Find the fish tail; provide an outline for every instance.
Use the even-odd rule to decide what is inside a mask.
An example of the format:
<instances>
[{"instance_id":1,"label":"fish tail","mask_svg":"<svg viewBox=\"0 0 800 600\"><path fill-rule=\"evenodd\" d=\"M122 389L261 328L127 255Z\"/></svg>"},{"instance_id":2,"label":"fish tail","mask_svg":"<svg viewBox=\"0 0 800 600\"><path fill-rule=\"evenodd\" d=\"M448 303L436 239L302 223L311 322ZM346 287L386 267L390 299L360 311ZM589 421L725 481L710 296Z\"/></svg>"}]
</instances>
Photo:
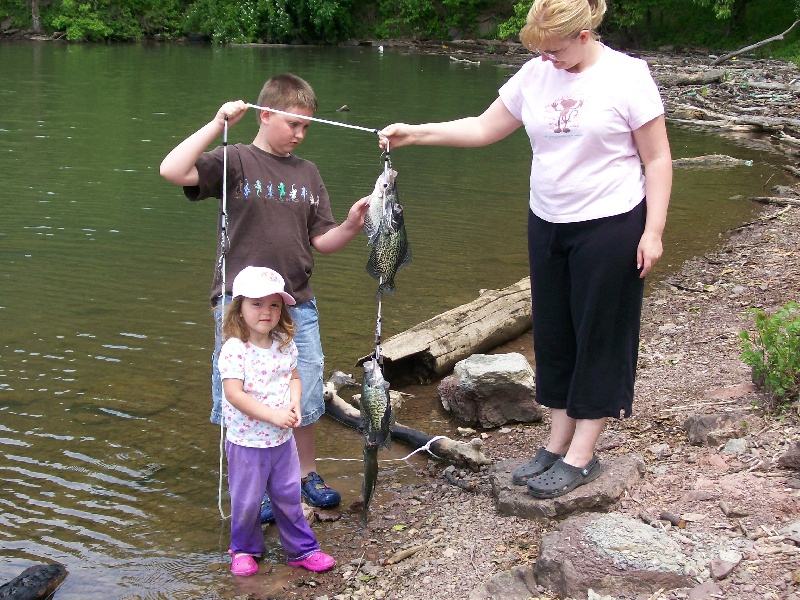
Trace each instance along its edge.
<instances>
[{"instance_id":1,"label":"fish tail","mask_svg":"<svg viewBox=\"0 0 800 600\"><path fill-rule=\"evenodd\" d=\"M393 278L387 281L380 284L378 290L376 294L376 300L380 299L383 294L387 294L394 295L396 292L396 288Z\"/></svg>"},{"instance_id":2,"label":"fish tail","mask_svg":"<svg viewBox=\"0 0 800 600\"><path fill-rule=\"evenodd\" d=\"M366 526L369 507L377 482L378 466L378 446L367 443L364 449L364 480L362 485L363 505L361 520L363 526Z\"/></svg>"}]
</instances>

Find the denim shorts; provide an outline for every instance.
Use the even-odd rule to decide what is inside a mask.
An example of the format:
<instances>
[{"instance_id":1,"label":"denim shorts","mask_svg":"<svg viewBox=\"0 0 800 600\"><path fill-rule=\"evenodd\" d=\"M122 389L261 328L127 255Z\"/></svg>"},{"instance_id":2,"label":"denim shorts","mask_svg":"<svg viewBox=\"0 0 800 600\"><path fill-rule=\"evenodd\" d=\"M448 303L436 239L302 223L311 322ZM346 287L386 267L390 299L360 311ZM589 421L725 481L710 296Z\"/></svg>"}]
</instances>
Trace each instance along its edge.
<instances>
[{"instance_id":1,"label":"denim shorts","mask_svg":"<svg viewBox=\"0 0 800 600\"><path fill-rule=\"evenodd\" d=\"M307 302L297 305L287 307L295 326L294 341L298 349L298 370L302 385L301 408L302 415L301 426L309 425L315 422L324 414L323 383L324 362L319 329L319 323L316 299L313 298ZM214 308L215 334L215 344L212 359L212 409L210 419L212 423L220 424L222 417L222 383L218 368L218 357L222 344L222 317L221 302ZM226 306L232 300L229 295L226 300Z\"/></svg>"}]
</instances>

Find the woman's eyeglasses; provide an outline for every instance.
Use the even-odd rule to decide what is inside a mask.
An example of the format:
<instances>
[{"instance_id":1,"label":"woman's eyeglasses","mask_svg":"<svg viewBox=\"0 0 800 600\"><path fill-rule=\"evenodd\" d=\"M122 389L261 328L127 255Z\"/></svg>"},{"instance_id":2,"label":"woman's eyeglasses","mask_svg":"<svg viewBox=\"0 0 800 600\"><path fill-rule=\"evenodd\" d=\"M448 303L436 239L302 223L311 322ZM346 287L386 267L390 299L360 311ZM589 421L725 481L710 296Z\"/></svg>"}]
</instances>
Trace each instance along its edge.
<instances>
[{"instance_id":1,"label":"woman's eyeglasses","mask_svg":"<svg viewBox=\"0 0 800 600\"><path fill-rule=\"evenodd\" d=\"M572 44L578 38L576 37L571 40L566 46L558 50L552 51L547 51L536 48L536 51L541 55L553 61L557 61L559 58Z\"/></svg>"}]
</instances>

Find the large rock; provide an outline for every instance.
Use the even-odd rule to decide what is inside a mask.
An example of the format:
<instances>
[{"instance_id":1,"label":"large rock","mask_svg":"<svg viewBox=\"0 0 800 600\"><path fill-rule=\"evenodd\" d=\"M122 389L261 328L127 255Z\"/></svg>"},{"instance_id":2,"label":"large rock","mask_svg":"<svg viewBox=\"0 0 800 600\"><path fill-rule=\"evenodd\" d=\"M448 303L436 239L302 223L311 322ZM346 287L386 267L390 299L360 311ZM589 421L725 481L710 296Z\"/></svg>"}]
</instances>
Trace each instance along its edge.
<instances>
[{"instance_id":1,"label":"large rock","mask_svg":"<svg viewBox=\"0 0 800 600\"><path fill-rule=\"evenodd\" d=\"M576 512L608 510L616 504L624 492L636 485L642 480L645 470L644 459L636 453L607 459L601 458L602 473L595 481L578 487L571 492L553 499L539 499L527 494L527 486L518 486L513 484L511 475L514 469L527 461L529 457L501 461L492 466L489 473L493 492L498 512L503 515L532 519L562 517Z\"/></svg>"},{"instance_id":2,"label":"large rock","mask_svg":"<svg viewBox=\"0 0 800 600\"><path fill-rule=\"evenodd\" d=\"M538 597L536 581L534 577L532 565L521 565L495 575L488 581L472 590L469 596L469 600L528 600L534 596Z\"/></svg>"},{"instance_id":3,"label":"large rock","mask_svg":"<svg viewBox=\"0 0 800 600\"><path fill-rule=\"evenodd\" d=\"M713 414L694 415L686 419L683 426L687 432L688 441L693 445L703 445L716 446L724 443L731 439L744 437L751 427L750 422L753 418L751 414L744 412L734 412L736 413Z\"/></svg>"},{"instance_id":4,"label":"large rock","mask_svg":"<svg viewBox=\"0 0 800 600\"><path fill-rule=\"evenodd\" d=\"M561 597L586 598L589 588L600 594L631 597L641 594L650 595L657 591L689 587L696 583L687 573L698 570L695 561L683 553L679 545L666 534L643 523L615 513L605 514L587 513L568 518L554 531L543 535L535 570L536 581Z\"/></svg>"},{"instance_id":5,"label":"large rock","mask_svg":"<svg viewBox=\"0 0 800 600\"><path fill-rule=\"evenodd\" d=\"M442 380L438 388L443 407L452 413L455 418L466 424L487 427L497 427L510 422L534 422L542 419L542 409L535 401L534 372L524 356L518 353L487 355L477 354L458 362L452 375Z\"/></svg>"},{"instance_id":6,"label":"large rock","mask_svg":"<svg viewBox=\"0 0 800 600\"><path fill-rule=\"evenodd\" d=\"M778 458L777 462L779 466L795 469L800 469L800 442L795 442L788 445L785 453Z\"/></svg>"}]
</instances>

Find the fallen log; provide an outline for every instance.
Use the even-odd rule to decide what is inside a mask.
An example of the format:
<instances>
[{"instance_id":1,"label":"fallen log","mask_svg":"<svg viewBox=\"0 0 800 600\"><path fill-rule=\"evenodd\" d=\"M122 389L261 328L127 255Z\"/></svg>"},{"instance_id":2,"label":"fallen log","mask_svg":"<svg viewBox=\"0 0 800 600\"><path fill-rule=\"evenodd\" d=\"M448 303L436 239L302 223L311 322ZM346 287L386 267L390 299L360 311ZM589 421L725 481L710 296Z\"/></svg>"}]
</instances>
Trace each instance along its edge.
<instances>
[{"instance_id":1,"label":"fallen log","mask_svg":"<svg viewBox=\"0 0 800 600\"><path fill-rule=\"evenodd\" d=\"M800 198L776 197L750 197L748 200L764 204L780 206L800 206Z\"/></svg>"},{"instance_id":2,"label":"fallen log","mask_svg":"<svg viewBox=\"0 0 800 600\"><path fill-rule=\"evenodd\" d=\"M381 347L385 377L396 384L417 383L429 383L436 377L448 374L457 362L473 354L486 351L518 337L531 328L531 306L530 281L527 277L512 285L499 290L485 290L476 300L436 316L386 340ZM370 358L371 354L358 359L358 366Z\"/></svg>"},{"instance_id":3,"label":"fallen log","mask_svg":"<svg viewBox=\"0 0 800 600\"><path fill-rule=\"evenodd\" d=\"M689 74L660 74L657 79L658 83L671 86L686 85L702 85L712 83L717 83L722 81L725 75L725 71L721 69Z\"/></svg>"},{"instance_id":4,"label":"fallen log","mask_svg":"<svg viewBox=\"0 0 800 600\"><path fill-rule=\"evenodd\" d=\"M41 564L28 567L19 576L0 586L0 600L36 600L51 597L66 577L67 573L65 567L59 564Z\"/></svg>"},{"instance_id":5,"label":"fallen log","mask_svg":"<svg viewBox=\"0 0 800 600\"><path fill-rule=\"evenodd\" d=\"M409 445L416 449L429 445L430 452L437 457L451 463L461 466L465 466L475 471L484 465L492 464L490 460L481 452L482 440L476 438L468 443L457 441L444 437L432 441L435 437L406 426L396 423L391 433L391 438ZM360 429L361 418L360 411L348 403L337 394L334 385L329 382L325 384L324 397L326 404L326 414L335 420L351 428Z\"/></svg>"},{"instance_id":6,"label":"fallen log","mask_svg":"<svg viewBox=\"0 0 800 600\"><path fill-rule=\"evenodd\" d=\"M672 161L674 167L685 167L706 168L742 166L752 166L752 161L738 159L727 155L713 154L711 155L704 155L700 156L675 159Z\"/></svg>"}]
</instances>

